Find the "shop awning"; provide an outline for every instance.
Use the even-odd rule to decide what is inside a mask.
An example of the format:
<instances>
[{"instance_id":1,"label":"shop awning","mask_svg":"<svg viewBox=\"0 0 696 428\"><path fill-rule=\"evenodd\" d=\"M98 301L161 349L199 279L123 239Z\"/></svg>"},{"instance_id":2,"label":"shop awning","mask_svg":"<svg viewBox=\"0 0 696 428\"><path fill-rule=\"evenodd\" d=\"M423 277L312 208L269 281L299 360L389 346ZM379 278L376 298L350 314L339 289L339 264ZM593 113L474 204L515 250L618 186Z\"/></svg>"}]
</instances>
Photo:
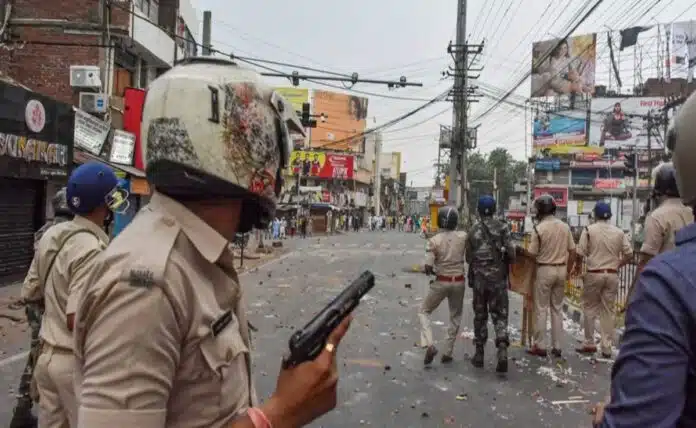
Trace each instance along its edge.
<instances>
[{"instance_id":1,"label":"shop awning","mask_svg":"<svg viewBox=\"0 0 696 428\"><path fill-rule=\"evenodd\" d=\"M102 163L114 169L121 171L130 175L134 177L142 178L146 178L145 172L131 166L122 165L111 163L104 159L82 150L75 148L74 153L74 162L81 164L91 161L97 161Z\"/></svg>"}]
</instances>

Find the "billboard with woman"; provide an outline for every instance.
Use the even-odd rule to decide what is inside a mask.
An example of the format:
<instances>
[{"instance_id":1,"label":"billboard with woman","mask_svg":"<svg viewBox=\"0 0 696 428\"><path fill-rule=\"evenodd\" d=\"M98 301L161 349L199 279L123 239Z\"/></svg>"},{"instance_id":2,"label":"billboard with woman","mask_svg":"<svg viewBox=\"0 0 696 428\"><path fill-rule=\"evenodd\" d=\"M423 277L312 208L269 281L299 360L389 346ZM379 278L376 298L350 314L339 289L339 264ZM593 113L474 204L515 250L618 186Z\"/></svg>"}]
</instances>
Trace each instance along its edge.
<instances>
[{"instance_id":1,"label":"billboard with woman","mask_svg":"<svg viewBox=\"0 0 696 428\"><path fill-rule=\"evenodd\" d=\"M317 90L313 90L313 115L325 114L326 120L317 120L317 127L311 130L310 144L311 148L324 148L330 150L336 150L356 152L362 152L364 148L362 143L364 139L360 134L365 131L368 103L369 99L341 93Z\"/></svg>"},{"instance_id":2,"label":"billboard with woman","mask_svg":"<svg viewBox=\"0 0 696 428\"><path fill-rule=\"evenodd\" d=\"M633 148L644 149L648 148L648 139L647 118L649 114L655 117L661 117L665 99L658 97L625 97L623 98L594 98L591 105L592 115L589 140L591 146L603 147L607 149L629 149ZM651 149L663 149L661 137L653 135L651 142Z\"/></svg>"},{"instance_id":3,"label":"billboard with woman","mask_svg":"<svg viewBox=\"0 0 696 428\"><path fill-rule=\"evenodd\" d=\"M555 39L533 43L531 85L531 97L553 97L575 93L594 94L596 59L596 34L576 36L561 40Z\"/></svg>"}]
</instances>

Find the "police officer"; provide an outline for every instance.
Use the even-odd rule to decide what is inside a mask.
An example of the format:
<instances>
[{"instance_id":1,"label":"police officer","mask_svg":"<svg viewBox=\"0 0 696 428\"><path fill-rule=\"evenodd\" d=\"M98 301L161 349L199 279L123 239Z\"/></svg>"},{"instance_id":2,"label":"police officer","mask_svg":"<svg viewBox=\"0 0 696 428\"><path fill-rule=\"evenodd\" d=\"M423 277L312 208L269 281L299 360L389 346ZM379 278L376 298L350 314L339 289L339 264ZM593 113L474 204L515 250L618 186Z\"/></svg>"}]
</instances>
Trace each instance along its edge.
<instances>
[{"instance_id":1,"label":"police officer","mask_svg":"<svg viewBox=\"0 0 696 428\"><path fill-rule=\"evenodd\" d=\"M626 325L618 357L612 369L611 401L604 410L599 405L594 420L595 425L602 428L635 427L696 427L696 342L693 335L696 330L696 232L696 225L692 222L676 232L675 248L657 255L648 262L639 277L626 313ZM692 94L679 109L674 119L674 127L668 138L668 148L672 151L678 189L683 203L692 210L696 210L696 97Z\"/></svg>"},{"instance_id":2,"label":"police officer","mask_svg":"<svg viewBox=\"0 0 696 428\"><path fill-rule=\"evenodd\" d=\"M478 202L479 221L469 231L466 242L466 259L469 266L469 284L473 289L474 330L476 351L471 361L475 367L483 367L485 345L488 339L488 317L489 311L496 336L497 360L496 372L507 372L508 366L507 350L510 344L507 331L509 302L508 297L508 274L509 264L515 262L515 251L507 224L493 217L496 210L496 200L490 196L481 196Z\"/></svg>"},{"instance_id":3,"label":"police officer","mask_svg":"<svg viewBox=\"0 0 696 428\"><path fill-rule=\"evenodd\" d=\"M556 203L551 195L543 194L534 201L535 214L537 223L534 227L531 236L528 252L536 259L537 267L534 294L535 316L533 346L528 350L530 354L543 357L547 357L546 336L547 312L551 312L551 354L556 357L561 357L560 341L562 332L562 307L566 282L575 259L575 243L569 226L554 216L556 212Z\"/></svg>"},{"instance_id":4,"label":"police officer","mask_svg":"<svg viewBox=\"0 0 696 428\"><path fill-rule=\"evenodd\" d=\"M237 233L248 233L253 227L264 228L274 215L283 169L287 167L291 148L290 129L300 134L304 131L291 105L262 82L258 73L222 59L194 58L179 64L150 84L143 110L142 130L147 178L154 190L150 202L102 254L78 305L75 334L77 365L76 384L80 385L78 428L117 426L150 427L199 427L224 428L300 427L336 406L336 347L348 327L349 319L335 330L317 359L280 372L272 398L259 405L253 384L251 342L242 287L233 266L234 257L229 244Z\"/></svg>"},{"instance_id":5,"label":"police officer","mask_svg":"<svg viewBox=\"0 0 696 428\"><path fill-rule=\"evenodd\" d=\"M429 290L419 312L419 317L421 325L421 346L426 348L424 362L427 366L432 362L438 351L434 344L430 318L433 311L438 308L442 301L447 298L449 306L450 318L450 325L444 351L441 360L444 364L452 361L453 349L461 323L465 290L465 254L466 232L456 230L459 218L456 208L450 206L440 207L438 214L438 225L440 232L428 240L426 246L426 259L424 265L425 273L429 275L434 274L435 278L430 284Z\"/></svg>"},{"instance_id":6,"label":"police officer","mask_svg":"<svg viewBox=\"0 0 696 428\"><path fill-rule=\"evenodd\" d=\"M38 245L41 238L48 229L55 225L71 220L74 217L67 204L66 190L63 186L54 196L51 201L54 217L46 222L34 235L34 257L23 283L21 291L21 299L24 305L30 332L30 350L25 367L21 377L18 392L18 401L13 413L13 417L10 423L10 428L26 428L36 426L37 421L32 412L34 401L39 398L36 393L36 387L33 377L34 370L40 349L39 335L44 308L44 300L43 291L39 283L38 267L37 262L39 258Z\"/></svg>"},{"instance_id":7,"label":"police officer","mask_svg":"<svg viewBox=\"0 0 696 428\"><path fill-rule=\"evenodd\" d=\"M84 279L93 267L94 258L107 246L109 239L103 229L110 216L110 207L117 198L113 196L117 190L117 178L110 168L98 162L89 162L75 169L69 178L66 193L68 207L75 215L74 219L52 227L44 235L39 243L37 265L38 274L45 301L45 310L40 335L42 349L36 364L35 375L39 397L39 426L49 428L76 427L76 407L73 379L74 364L72 331L72 316L75 297L85 285Z\"/></svg>"},{"instance_id":8,"label":"police officer","mask_svg":"<svg viewBox=\"0 0 696 428\"><path fill-rule=\"evenodd\" d=\"M610 205L604 201L596 202L593 212L595 220L594 224L584 228L578 242L576 264L576 272L578 274L584 258L587 264L587 272L583 278L583 291L582 296L584 315L584 323L585 341L581 347L575 350L581 353L592 354L597 352L594 336L596 318L600 318L601 348L603 358L610 358L615 327L615 304L619 284L618 269L632 259L633 250L627 235L620 229L609 222L612 216Z\"/></svg>"},{"instance_id":9,"label":"police officer","mask_svg":"<svg viewBox=\"0 0 696 428\"><path fill-rule=\"evenodd\" d=\"M677 185L675 168L672 163L663 163L654 172L654 184L651 197L656 208L646 215L644 226L644 239L640 251L637 273L633 280L635 285L638 274L651 258L675 247L675 236L677 231L695 220L690 208L685 206L680 197L679 189ZM632 285L630 293L634 289Z\"/></svg>"}]
</instances>

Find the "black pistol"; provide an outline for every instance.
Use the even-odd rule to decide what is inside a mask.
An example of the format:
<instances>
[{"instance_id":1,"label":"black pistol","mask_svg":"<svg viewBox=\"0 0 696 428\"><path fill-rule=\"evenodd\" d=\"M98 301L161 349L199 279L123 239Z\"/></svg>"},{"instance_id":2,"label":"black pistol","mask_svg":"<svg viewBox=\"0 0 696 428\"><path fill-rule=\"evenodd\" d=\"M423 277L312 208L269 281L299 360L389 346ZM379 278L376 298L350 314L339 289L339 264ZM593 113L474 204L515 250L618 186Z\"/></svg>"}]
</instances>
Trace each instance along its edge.
<instances>
[{"instance_id":1,"label":"black pistol","mask_svg":"<svg viewBox=\"0 0 696 428\"><path fill-rule=\"evenodd\" d=\"M289 352L283 359L282 366L286 369L314 359L321 353L326 344L329 335L353 310L359 303L362 297L374 287L376 277L369 271L365 271L345 289L330 303L308 323L301 329L295 332L289 340Z\"/></svg>"}]
</instances>

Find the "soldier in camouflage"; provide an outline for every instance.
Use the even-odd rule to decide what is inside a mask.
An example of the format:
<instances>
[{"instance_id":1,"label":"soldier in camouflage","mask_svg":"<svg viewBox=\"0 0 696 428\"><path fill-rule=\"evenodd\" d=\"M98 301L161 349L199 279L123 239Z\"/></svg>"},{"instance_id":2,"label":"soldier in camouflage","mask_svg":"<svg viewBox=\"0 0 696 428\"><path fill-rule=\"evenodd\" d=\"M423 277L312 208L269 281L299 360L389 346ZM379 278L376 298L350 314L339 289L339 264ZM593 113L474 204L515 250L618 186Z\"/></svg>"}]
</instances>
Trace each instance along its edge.
<instances>
[{"instance_id":1,"label":"soldier in camouflage","mask_svg":"<svg viewBox=\"0 0 696 428\"><path fill-rule=\"evenodd\" d=\"M510 343L507 332L508 320L508 265L514 263L515 251L507 224L493 217L496 210L496 200L490 196L482 196L478 202L479 221L470 229L466 242L466 260L469 265L469 283L473 290L474 327L476 352L471 361L474 366L480 368L484 366L484 351L488 336L488 314L490 313L496 336L497 358L497 372L507 372L508 366L507 349Z\"/></svg>"},{"instance_id":2,"label":"soldier in camouflage","mask_svg":"<svg viewBox=\"0 0 696 428\"><path fill-rule=\"evenodd\" d=\"M22 287L22 301L24 305L31 336L30 351L26 365L21 377L17 395L18 401L14 410L10 428L25 428L37 426L37 421L32 413L33 403L39 399L33 380L33 372L40 350L40 341L39 336L44 308L42 286L39 280L36 256L39 241L47 230L54 225L70 220L74 217L67 204L66 189L62 187L51 200L55 218L46 222L34 235L34 245L35 255Z\"/></svg>"}]
</instances>

